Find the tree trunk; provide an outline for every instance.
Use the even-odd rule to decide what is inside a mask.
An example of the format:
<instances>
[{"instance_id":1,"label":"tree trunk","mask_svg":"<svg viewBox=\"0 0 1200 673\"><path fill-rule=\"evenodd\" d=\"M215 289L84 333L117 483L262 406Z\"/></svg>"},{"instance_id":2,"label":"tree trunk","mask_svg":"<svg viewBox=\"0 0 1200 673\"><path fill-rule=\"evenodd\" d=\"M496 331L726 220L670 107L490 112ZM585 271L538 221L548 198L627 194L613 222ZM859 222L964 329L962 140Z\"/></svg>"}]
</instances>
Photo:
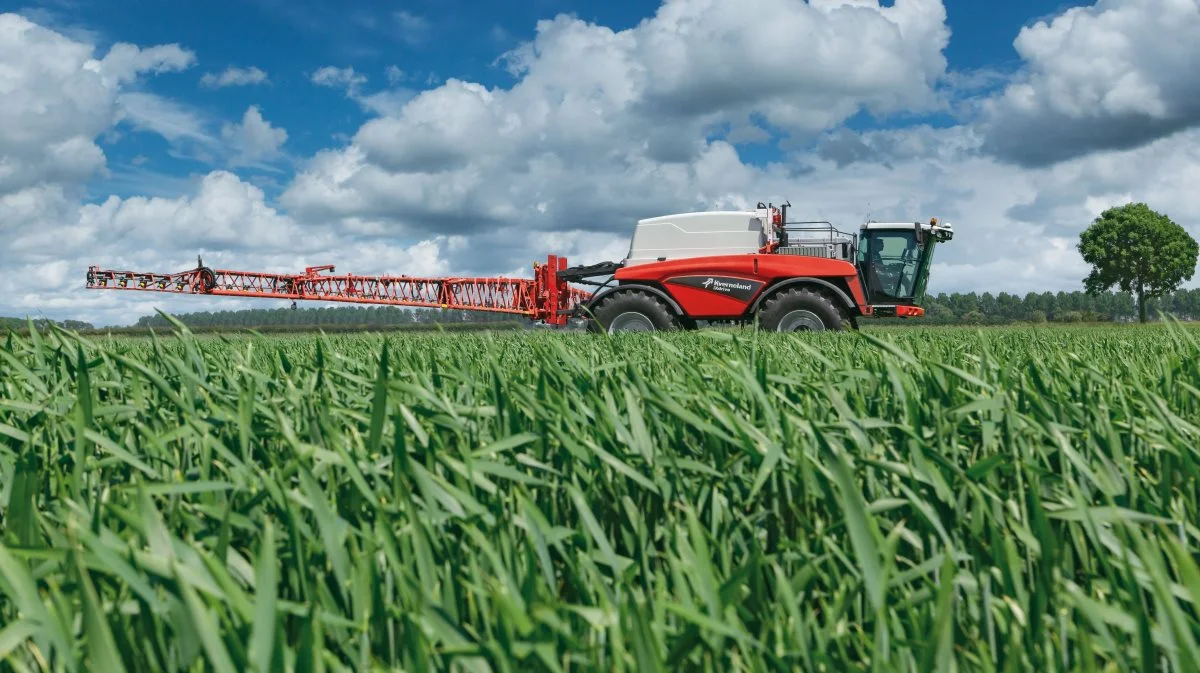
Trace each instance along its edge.
<instances>
[{"instance_id":1,"label":"tree trunk","mask_svg":"<svg viewBox=\"0 0 1200 673\"><path fill-rule=\"evenodd\" d=\"M1139 283L1138 290L1138 304L1140 323L1146 323L1147 319L1146 311L1144 287Z\"/></svg>"}]
</instances>

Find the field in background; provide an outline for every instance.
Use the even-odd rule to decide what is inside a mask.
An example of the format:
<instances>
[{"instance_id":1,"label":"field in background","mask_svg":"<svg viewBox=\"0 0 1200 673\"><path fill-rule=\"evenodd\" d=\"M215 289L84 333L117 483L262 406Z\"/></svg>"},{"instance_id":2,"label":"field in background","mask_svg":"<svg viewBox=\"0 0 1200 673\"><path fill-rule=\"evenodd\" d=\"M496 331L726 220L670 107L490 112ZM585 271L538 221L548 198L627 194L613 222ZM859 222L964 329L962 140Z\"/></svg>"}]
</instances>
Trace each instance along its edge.
<instances>
[{"instance_id":1,"label":"field in background","mask_svg":"<svg viewBox=\"0 0 1200 673\"><path fill-rule=\"evenodd\" d=\"M0 654L28 671L68 659L87 670L175 670L205 661L217 670L370 670L373 666L469 670L952 670L1177 670L1193 670L1200 659L1200 476L1200 333L1174 325L1076 328L881 328L854 334L769 335L737 330L619 337L550 333L96 338L41 332L0 341Z\"/></svg>"}]
</instances>

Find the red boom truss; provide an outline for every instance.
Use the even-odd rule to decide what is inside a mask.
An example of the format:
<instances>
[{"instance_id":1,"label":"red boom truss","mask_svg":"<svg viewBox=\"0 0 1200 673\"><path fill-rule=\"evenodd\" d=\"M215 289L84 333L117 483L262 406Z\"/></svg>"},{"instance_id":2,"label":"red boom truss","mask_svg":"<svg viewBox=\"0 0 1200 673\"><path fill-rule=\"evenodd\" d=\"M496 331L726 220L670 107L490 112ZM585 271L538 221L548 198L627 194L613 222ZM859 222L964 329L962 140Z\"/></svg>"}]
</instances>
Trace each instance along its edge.
<instances>
[{"instance_id":1,"label":"red boom truss","mask_svg":"<svg viewBox=\"0 0 1200 673\"><path fill-rule=\"evenodd\" d=\"M484 278L424 278L400 276L323 275L334 270L334 265L308 267L303 274L276 274L213 269L201 266L188 271L166 274L102 269L97 266L88 267L87 288L210 295L327 301L496 312L520 315L558 325L566 324L569 312L589 298L590 293L570 287L566 281L558 278L558 272L566 268L567 258L550 255L546 264L534 264L534 279Z\"/></svg>"}]
</instances>

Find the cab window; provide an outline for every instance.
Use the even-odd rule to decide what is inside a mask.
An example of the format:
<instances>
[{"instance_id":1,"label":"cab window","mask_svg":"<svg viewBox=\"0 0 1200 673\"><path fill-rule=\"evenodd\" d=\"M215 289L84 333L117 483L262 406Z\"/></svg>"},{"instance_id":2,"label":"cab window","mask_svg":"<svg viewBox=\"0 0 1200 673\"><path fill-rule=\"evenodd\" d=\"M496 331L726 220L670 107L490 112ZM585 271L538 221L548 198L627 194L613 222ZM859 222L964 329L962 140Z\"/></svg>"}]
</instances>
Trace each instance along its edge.
<instances>
[{"instance_id":1,"label":"cab window","mask_svg":"<svg viewBox=\"0 0 1200 673\"><path fill-rule=\"evenodd\" d=\"M921 247L913 230L866 230L860 240L859 265L864 274L871 302L909 302L914 296L921 259Z\"/></svg>"}]
</instances>

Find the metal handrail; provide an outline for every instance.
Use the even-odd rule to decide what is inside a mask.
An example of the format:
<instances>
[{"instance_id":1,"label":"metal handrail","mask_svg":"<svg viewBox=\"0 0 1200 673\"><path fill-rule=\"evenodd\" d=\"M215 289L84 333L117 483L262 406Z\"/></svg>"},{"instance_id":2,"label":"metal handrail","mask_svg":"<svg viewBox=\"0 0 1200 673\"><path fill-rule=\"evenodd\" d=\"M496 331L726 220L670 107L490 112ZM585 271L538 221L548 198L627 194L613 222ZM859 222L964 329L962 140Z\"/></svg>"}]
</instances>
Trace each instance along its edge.
<instances>
[{"instance_id":1,"label":"metal handrail","mask_svg":"<svg viewBox=\"0 0 1200 673\"><path fill-rule=\"evenodd\" d=\"M854 241L856 234L844 232L836 228L831 222L825 221L792 221L783 223L783 229L790 233L794 231L798 232L805 231L829 231L832 237L834 234L847 237ZM820 227L812 226L796 227L790 225L825 225Z\"/></svg>"}]
</instances>

